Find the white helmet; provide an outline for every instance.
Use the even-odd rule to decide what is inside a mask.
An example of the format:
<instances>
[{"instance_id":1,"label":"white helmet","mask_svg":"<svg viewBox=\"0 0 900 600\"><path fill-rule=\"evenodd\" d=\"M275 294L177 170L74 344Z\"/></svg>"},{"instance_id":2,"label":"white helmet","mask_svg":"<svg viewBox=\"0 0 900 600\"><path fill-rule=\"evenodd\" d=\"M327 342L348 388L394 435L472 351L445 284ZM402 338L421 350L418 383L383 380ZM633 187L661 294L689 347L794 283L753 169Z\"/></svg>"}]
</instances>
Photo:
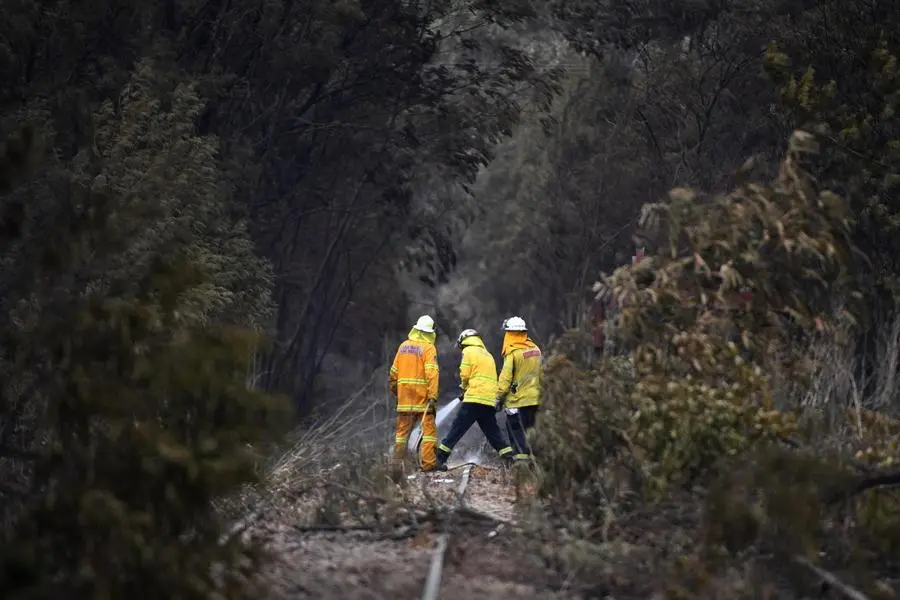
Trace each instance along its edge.
<instances>
[{"instance_id":1,"label":"white helmet","mask_svg":"<svg viewBox=\"0 0 900 600\"><path fill-rule=\"evenodd\" d=\"M434 333L434 322L433 318L428 315L422 315L417 321L413 328L420 331L427 333Z\"/></svg>"},{"instance_id":2,"label":"white helmet","mask_svg":"<svg viewBox=\"0 0 900 600\"><path fill-rule=\"evenodd\" d=\"M525 322L522 318L517 316L513 316L503 321L503 329L506 331L527 331L527 327Z\"/></svg>"},{"instance_id":3,"label":"white helmet","mask_svg":"<svg viewBox=\"0 0 900 600\"><path fill-rule=\"evenodd\" d=\"M475 336L479 335L476 329L469 328L462 331L459 335L457 339L457 345L461 350L463 340L469 337Z\"/></svg>"}]
</instances>

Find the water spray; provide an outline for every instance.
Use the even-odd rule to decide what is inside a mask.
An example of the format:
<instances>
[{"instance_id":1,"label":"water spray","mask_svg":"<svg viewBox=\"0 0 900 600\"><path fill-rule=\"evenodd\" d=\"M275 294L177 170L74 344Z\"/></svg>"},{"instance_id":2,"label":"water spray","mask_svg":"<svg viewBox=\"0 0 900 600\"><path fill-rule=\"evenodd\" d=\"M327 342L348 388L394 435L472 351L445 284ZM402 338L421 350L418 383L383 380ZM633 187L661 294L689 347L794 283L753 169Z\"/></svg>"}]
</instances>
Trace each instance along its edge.
<instances>
[{"instance_id":1,"label":"water spray","mask_svg":"<svg viewBox=\"0 0 900 600\"><path fill-rule=\"evenodd\" d=\"M435 417L436 429L452 415L461 403L460 398L456 397L444 406L437 410ZM422 423L420 422L412 431L409 438L407 449L409 452L418 458L418 451L421 440L423 436Z\"/></svg>"}]
</instances>

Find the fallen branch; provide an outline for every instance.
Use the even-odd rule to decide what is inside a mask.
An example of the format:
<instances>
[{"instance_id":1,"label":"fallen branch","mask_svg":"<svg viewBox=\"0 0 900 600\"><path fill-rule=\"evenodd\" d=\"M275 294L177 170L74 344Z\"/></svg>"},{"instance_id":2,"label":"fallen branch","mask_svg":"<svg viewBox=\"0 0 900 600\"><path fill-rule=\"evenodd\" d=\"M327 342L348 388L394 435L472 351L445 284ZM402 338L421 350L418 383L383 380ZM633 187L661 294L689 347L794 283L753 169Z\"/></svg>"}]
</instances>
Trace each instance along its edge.
<instances>
[{"instance_id":1,"label":"fallen branch","mask_svg":"<svg viewBox=\"0 0 900 600\"><path fill-rule=\"evenodd\" d=\"M900 486L900 469L896 469L884 471L853 458L843 457L849 465L864 474L849 489L835 494L829 499L828 504L842 500L846 500L867 490L874 489L888 489ZM798 450L804 450L809 448L796 439L782 436L781 441L792 448Z\"/></svg>"},{"instance_id":2,"label":"fallen branch","mask_svg":"<svg viewBox=\"0 0 900 600\"><path fill-rule=\"evenodd\" d=\"M468 517L470 520L483 522L495 525L507 523L507 521L468 507L464 506L456 510L457 515L463 517Z\"/></svg>"},{"instance_id":3,"label":"fallen branch","mask_svg":"<svg viewBox=\"0 0 900 600\"><path fill-rule=\"evenodd\" d=\"M442 523L452 521L456 523L461 523L465 522L472 523L481 524L493 527L502 524L508 524L508 522L468 507L463 506L456 508L445 508L432 510L418 517L420 522Z\"/></svg>"},{"instance_id":4,"label":"fallen branch","mask_svg":"<svg viewBox=\"0 0 900 600\"><path fill-rule=\"evenodd\" d=\"M294 525L293 528L297 533L315 533L328 532L347 533L361 531L374 531L380 528L380 524L371 524L343 525L330 525L326 524L308 525Z\"/></svg>"},{"instance_id":5,"label":"fallen branch","mask_svg":"<svg viewBox=\"0 0 900 600\"><path fill-rule=\"evenodd\" d=\"M7 446L0 447L0 459L28 461L37 461L46 458L47 454L43 452L28 450L22 450L22 449L7 445Z\"/></svg>"},{"instance_id":6,"label":"fallen branch","mask_svg":"<svg viewBox=\"0 0 900 600\"><path fill-rule=\"evenodd\" d=\"M870 476L865 478L858 482L851 493L851 495L857 494L870 489L883 488L891 488L900 486L900 468L892 471L887 471L880 474Z\"/></svg>"},{"instance_id":7,"label":"fallen branch","mask_svg":"<svg viewBox=\"0 0 900 600\"><path fill-rule=\"evenodd\" d=\"M794 562L808 569L814 573L824 582L842 594L850 600L870 600L868 596L856 589L844 583L831 573L815 565L805 558L800 556L792 556Z\"/></svg>"},{"instance_id":8,"label":"fallen branch","mask_svg":"<svg viewBox=\"0 0 900 600\"><path fill-rule=\"evenodd\" d=\"M348 534L358 532L362 532L381 533L378 539L401 540L416 536L420 531L420 527L416 524L396 524L387 531L384 525L378 524L336 525L323 525L307 525L309 526L297 525L293 526L294 531L300 534L331 533L341 533Z\"/></svg>"},{"instance_id":9,"label":"fallen branch","mask_svg":"<svg viewBox=\"0 0 900 600\"><path fill-rule=\"evenodd\" d=\"M844 502L868 490L885 490L894 488L900 486L900 470L893 470L864 476L858 479L849 487L836 491L829 496L826 501L827 504L833 504L839 502Z\"/></svg>"},{"instance_id":10,"label":"fallen branch","mask_svg":"<svg viewBox=\"0 0 900 600\"><path fill-rule=\"evenodd\" d=\"M300 533L333 532L373 531L390 527L396 528L409 527L419 529L421 525L428 523L441 524L453 520L458 523L463 522L476 523L494 526L507 523L506 521L467 507L435 509L428 511L407 510L402 516L394 519L389 523L380 522L352 524L332 524L294 525L293 529Z\"/></svg>"}]
</instances>

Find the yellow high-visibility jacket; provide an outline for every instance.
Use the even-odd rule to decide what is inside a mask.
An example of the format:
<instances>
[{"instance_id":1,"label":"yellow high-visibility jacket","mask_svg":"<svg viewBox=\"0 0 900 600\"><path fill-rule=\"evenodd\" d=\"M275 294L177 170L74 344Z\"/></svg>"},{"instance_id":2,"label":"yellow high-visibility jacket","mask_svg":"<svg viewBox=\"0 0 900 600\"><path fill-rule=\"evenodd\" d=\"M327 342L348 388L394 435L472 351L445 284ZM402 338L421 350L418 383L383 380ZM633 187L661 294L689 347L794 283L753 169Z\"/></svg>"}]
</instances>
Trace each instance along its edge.
<instances>
[{"instance_id":1,"label":"yellow high-visibility jacket","mask_svg":"<svg viewBox=\"0 0 900 600\"><path fill-rule=\"evenodd\" d=\"M542 378L542 353L539 347L527 336L527 332L510 332L505 333L502 353L504 360L498 383L497 397L506 397L505 407L510 408L519 408L539 405L540 401Z\"/></svg>"},{"instance_id":2,"label":"yellow high-visibility jacket","mask_svg":"<svg viewBox=\"0 0 900 600\"><path fill-rule=\"evenodd\" d=\"M434 333L426 333L412 328L407 339L399 347L392 364L389 382L391 392L397 399L397 412L423 412L429 401L437 401L439 386L439 368Z\"/></svg>"},{"instance_id":3,"label":"yellow high-visibility jacket","mask_svg":"<svg viewBox=\"0 0 900 600\"><path fill-rule=\"evenodd\" d=\"M460 385L464 391L463 402L474 403L492 406L496 404L497 378L496 364L493 357L486 348L480 337L472 336L462 340L462 357L459 369Z\"/></svg>"}]
</instances>

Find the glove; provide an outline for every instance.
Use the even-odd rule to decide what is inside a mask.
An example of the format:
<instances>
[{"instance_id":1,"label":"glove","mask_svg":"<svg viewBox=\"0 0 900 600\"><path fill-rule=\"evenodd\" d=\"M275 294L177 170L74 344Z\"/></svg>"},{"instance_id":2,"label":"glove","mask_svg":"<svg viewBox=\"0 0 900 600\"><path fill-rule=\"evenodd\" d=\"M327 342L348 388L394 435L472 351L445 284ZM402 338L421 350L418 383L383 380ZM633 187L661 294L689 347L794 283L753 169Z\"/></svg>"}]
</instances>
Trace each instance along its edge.
<instances>
[{"instance_id":1,"label":"glove","mask_svg":"<svg viewBox=\"0 0 900 600\"><path fill-rule=\"evenodd\" d=\"M426 412L429 411L436 410L436 399L428 399L426 402Z\"/></svg>"},{"instance_id":2,"label":"glove","mask_svg":"<svg viewBox=\"0 0 900 600\"><path fill-rule=\"evenodd\" d=\"M512 394L516 394L517 393L517 389L518 387L516 382L513 382L510 387L510 390Z\"/></svg>"},{"instance_id":3,"label":"glove","mask_svg":"<svg viewBox=\"0 0 900 600\"><path fill-rule=\"evenodd\" d=\"M495 401L495 411L499 411L503 409L504 401L505 403L505 398L503 397L497 397Z\"/></svg>"}]
</instances>

